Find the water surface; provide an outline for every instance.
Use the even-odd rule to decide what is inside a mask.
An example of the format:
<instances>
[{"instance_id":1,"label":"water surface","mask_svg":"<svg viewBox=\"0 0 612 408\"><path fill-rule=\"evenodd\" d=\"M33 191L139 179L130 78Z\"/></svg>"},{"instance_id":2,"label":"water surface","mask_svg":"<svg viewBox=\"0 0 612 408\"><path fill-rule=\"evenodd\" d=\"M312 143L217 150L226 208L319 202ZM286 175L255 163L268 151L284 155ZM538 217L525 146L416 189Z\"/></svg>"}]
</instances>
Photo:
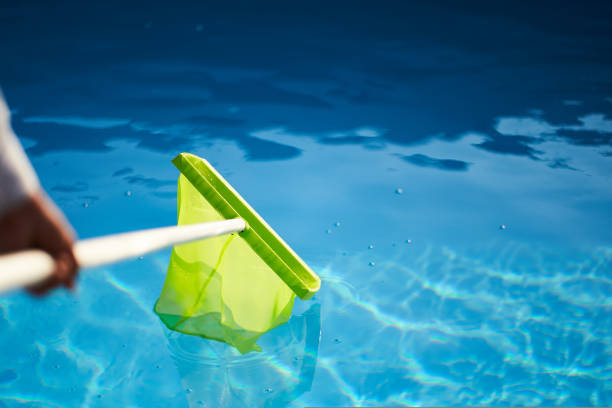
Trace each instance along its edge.
<instances>
[{"instance_id":1,"label":"water surface","mask_svg":"<svg viewBox=\"0 0 612 408\"><path fill-rule=\"evenodd\" d=\"M612 404L611 380L612 206L611 6L605 2L516 4L474 2L452 5L442 1L417 6L401 2L236 6L188 3L172 8L160 1L131 7L117 1L100 5L32 3L0 6L1 86L13 113L13 123L47 191L67 215L81 238L176 223L176 171L169 161L183 150L207 158L323 279L322 289L311 302L297 301L291 321L260 338L264 352L241 356L226 345L167 331L151 310L163 284L170 250L111 266L83 272L75 294L60 291L40 301L18 293L0 299L0 407L41 406L253 407L453 405L484 406L604 406Z\"/></svg>"}]
</instances>

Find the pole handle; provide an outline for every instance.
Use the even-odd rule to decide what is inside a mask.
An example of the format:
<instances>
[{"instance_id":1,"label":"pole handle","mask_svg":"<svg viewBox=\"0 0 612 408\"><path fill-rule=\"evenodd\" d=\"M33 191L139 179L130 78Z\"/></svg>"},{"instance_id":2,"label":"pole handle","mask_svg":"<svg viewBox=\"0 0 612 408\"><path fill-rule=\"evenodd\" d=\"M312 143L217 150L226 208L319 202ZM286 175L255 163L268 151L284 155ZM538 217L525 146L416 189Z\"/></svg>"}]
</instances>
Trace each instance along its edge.
<instances>
[{"instance_id":1,"label":"pole handle","mask_svg":"<svg viewBox=\"0 0 612 408\"><path fill-rule=\"evenodd\" d=\"M242 231L247 227L244 220L238 218L228 220L187 225L156 228L110 235L82 240L75 243L73 249L79 268L88 268L117 262L125 259L132 258L178 244L199 240ZM0 256L0 294L41 282L52 274L55 268L54 260L49 254L41 250L26 250Z\"/></svg>"}]
</instances>

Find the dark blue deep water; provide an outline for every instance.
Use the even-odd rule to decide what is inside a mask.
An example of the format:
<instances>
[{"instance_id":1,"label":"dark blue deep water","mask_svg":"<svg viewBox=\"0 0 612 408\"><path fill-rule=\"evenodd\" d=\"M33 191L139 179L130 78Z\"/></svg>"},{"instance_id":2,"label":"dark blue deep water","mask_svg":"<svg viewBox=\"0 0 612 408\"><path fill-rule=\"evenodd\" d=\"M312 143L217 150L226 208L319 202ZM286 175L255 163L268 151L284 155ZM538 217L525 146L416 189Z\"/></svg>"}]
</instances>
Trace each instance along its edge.
<instances>
[{"instance_id":1,"label":"dark blue deep water","mask_svg":"<svg viewBox=\"0 0 612 408\"><path fill-rule=\"evenodd\" d=\"M612 400L612 2L286 2L282 3L164 2L2 2L0 6L0 84L13 113L13 124L47 191L63 210L81 238L176 223L176 170L169 161L182 150L207 158L323 279L322 289L312 301L296 301L292 320L260 338L263 351L242 356L223 344L167 331L151 310L163 284L170 250L82 273L76 292L59 291L40 301L19 293L0 298L0 407L254 407L455 405L470 406L611 406Z\"/></svg>"}]
</instances>

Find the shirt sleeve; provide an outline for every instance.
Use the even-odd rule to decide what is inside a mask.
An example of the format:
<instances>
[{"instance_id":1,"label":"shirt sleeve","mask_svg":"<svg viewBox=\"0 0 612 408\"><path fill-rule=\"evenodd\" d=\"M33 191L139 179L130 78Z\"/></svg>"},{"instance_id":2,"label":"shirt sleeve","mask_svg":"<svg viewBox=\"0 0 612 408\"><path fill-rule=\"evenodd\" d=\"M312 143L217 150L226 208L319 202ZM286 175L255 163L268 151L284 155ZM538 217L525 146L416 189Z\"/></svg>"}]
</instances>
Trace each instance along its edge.
<instances>
[{"instance_id":1,"label":"shirt sleeve","mask_svg":"<svg viewBox=\"0 0 612 408\"><path fill-rule=\"evenodd\" d=\"M10 123L10 112L0 91L0 218L8 210L15 206L40 189L39 182L35 172L22 147L12 129Z\"/></svg>"}]
</instances>

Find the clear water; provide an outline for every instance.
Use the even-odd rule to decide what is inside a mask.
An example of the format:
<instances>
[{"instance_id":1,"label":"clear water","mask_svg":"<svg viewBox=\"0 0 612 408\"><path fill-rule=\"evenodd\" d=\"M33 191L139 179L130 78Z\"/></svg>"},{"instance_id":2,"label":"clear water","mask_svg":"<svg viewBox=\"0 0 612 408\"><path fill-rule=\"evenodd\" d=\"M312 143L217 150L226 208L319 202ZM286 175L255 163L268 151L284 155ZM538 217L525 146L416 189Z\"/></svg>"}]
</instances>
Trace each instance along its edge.
<instances>
[{"instance_id":1,"label":"clear water","mask_svg":"<svg viewBox=\"0 0 612 408\"><path fill-rule=\"evenodd\" d=\"M0 298L0 407L218 407L465 405L474 406L608 406L612 404L612 183L612 83L610 3L517 5L505 7L484 3L411 5L395 4L324 4L227 7L198 4L172 8L161 1L128 8L119 2L95 6L67 2L60 5L0 6L1 84L14 114L13 122L44 185L82 237L174 224L177 173L169 160L184 150L206 157L322 277L323 288L311 302L297 301L291 321L262 337L263 352L241 356L223 344L166 331L151 309L162 287L170 250L108 267L83 272L75 293L58 292L40 301L19 293Z\"/></svg>"}]
</instances>

